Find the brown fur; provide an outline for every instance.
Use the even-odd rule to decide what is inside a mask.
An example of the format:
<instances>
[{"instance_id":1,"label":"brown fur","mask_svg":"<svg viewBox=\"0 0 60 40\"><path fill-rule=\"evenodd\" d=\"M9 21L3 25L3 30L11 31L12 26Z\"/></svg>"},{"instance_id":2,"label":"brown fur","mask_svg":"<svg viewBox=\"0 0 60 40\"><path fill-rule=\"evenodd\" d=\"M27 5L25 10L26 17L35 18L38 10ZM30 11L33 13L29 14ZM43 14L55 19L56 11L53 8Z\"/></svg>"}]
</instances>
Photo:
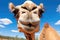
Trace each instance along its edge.
<instances>
[{"instance_id":1,"label":"brown fur","mask_svg":"<svg viewBox=\"0 0 60 40\"><path fill-rule=\"evenodd\" d=\"M58 33L57 34L56 30L54 30L48 23L44 25L44 28L43 28L38 40L60 40Z\"/></svg>"}]
</instances>

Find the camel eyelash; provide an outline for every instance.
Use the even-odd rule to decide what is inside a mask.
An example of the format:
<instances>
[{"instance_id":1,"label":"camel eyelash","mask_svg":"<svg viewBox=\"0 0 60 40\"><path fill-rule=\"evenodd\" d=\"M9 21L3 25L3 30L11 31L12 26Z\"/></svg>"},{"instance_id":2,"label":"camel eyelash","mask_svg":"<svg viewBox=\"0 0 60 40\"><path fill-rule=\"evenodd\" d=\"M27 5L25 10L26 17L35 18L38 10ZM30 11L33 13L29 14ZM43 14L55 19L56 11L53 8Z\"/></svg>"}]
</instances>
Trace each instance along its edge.
<instances>
[{"instance_id":1,"label":"camel eyelash","mask_svg":"<svg viewBox=\"0 0 60 40\"><path fill-rule=\"evenodd\" d=\"M25 7L21 7L24 9L29 10Z\"/></svg>"},{"instance_id":2,"label":"camel eyelash","mask_svg":"<svg viewBox=\"0 0 60 40\"><path fill-rule=\"evenodd\" d=\"M38 7L33 7L32 10L36 9Z\"/></svg>"},{"instance_id":3,"label":"camel eyelash","mask_svg":"<svg viewBox=\"0 0 60 40\"><path fill-rule=\"evenodd\" d=\"M28 9L28 8L22 6L22 8L27 10L31 11L37 8L38 7L33 7L32 9Z\"/></svg>"}]
</instances>

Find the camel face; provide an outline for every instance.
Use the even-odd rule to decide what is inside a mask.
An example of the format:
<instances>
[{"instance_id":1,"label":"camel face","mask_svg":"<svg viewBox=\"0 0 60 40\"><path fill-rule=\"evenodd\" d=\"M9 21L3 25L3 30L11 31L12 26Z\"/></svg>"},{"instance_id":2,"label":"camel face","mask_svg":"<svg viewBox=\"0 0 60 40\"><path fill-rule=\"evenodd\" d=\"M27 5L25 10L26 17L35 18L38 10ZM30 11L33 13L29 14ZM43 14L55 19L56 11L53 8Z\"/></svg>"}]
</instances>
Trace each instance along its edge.
<instances>
[{"instance_id":1,"label":"camel face","mask_svg":"<svg viewBox=\"0 0 60 40\"><path fill-rule=\"evenodd\" d=\"M44 10L43 8L43 4L41 4L38 6L31 1L27 1L25 2L21 5L16 6L16 7L11 3L10 2L9 7L12 13L13 11L14 15L16 18L18 22L19 28L20 26L23 30L24 29L28 31L33 31L38 25L39 27L40 18Z\"/></svg>"}]
</instances>

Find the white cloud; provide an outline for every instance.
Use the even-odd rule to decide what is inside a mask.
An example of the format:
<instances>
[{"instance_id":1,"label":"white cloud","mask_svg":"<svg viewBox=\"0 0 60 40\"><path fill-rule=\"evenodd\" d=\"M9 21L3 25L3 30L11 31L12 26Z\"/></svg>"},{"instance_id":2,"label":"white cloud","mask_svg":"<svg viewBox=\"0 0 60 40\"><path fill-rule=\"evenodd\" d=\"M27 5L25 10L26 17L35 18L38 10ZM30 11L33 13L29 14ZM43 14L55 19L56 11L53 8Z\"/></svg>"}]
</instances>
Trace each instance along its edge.
<instances>
[{"instance_id":1,"label":"white cloud","mask_svg":"<svg viewBox=\"0 0 60 40\"><path fill-rule=\"evenodd\" d=\"M60 31L57 31L59 35L60 35Z\"/></svg>"},{"instance_id":2,"label":"white cloud","mask_svg":"<svg viewBox=\"0 0 60 40\"><path fill-rule=\"evenodd\" d=\"M10 19L6 18L1 18L0 20L0 24L7 25L11 24L12 22Z\"/></svg>"},{"instance_id":3,"label":"white cloud","mask_svg":"<svg viewBox=\"0 0 60 40\"><path fill-rule=\"evenodd\" d=\"M35 33L36 36L39 36L41 32L40 30L39 32Z\"/></svg>"},{"instance_id":4,"label":"white cloud","mask_svg":"<svg viewBox=\"0 0 60 40\"><path fill-rule=\"evenodd\" d=\"M56 11L60 13L60 4L59 4Z\"/></svg>"},{"instance_id":5,"label":"white cloud","mask_svg":"<svg viewBox=\"0 0 60 40\"><path fill-rule=\"evenodd\" d=\"M39 36L40 33L37 33L34 35Z\"/></svg>"},{"instance_id":6,"label":"white cloud","mask_svg":"<svg viewBox=\"0 0 60 40\"><path fill-rule=\"evenodd\" d=\"M11 30L11 32L13 32L17 33L19 31L17 30Z\"/></svg>"},{"instance_id":7,"label":"white cloud","mask_svg":"<svg viewBox=\"0 0 60 40\"><path fill-rule=\"evenodd\" d=\"M5 28L5 26L4 25L0 25L0 28Z\"/></svg>"},{"instance_id":8,"label":"white cloud","mask_svg":"<svg viewBox=\"0 0 60 40\"><path fill-rule=\"evenodd\" d=\"M60 25L60 20L59 20L54 24L56 25Z\"/></svg>"}]
</instances>

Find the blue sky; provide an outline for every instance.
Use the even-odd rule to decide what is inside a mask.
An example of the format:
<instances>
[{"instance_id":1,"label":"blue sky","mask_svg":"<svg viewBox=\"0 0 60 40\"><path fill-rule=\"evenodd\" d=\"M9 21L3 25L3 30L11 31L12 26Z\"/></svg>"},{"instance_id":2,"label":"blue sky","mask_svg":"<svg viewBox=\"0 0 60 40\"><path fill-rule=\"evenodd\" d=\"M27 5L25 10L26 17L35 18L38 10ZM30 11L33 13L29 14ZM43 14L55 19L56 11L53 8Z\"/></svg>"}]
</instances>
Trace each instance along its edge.
<instances>
[{"instance_id":1,"label":"blue sky","mask_svg":"<svg viewBox=\"0 0 60 40\"><path fill-rule=\"evenodd\" d=\"M0 35L9 36L14 36L18 35L20 37L24 37L24 34L20 32L16 31L18 30L17 26L17 22L13 15L14 14L9 11L9 7L8 6L11 1L15 6L20 5L26 1L26 0L21 1L23 0L7 0L3 1L5 0L0 0ZM41 31L45 23L49 23L59 34L60 32L60 0L30 0L32 1L38 5L41 3L45 4L44 5L45 12L44 12L42 17L39 19L41 19L40 24L40 31ZM40 32L39 32L37 33L35 34L38 35L39 35ZM7 22L8 20L8 24Z\"/></svg>"}]
</instances>

